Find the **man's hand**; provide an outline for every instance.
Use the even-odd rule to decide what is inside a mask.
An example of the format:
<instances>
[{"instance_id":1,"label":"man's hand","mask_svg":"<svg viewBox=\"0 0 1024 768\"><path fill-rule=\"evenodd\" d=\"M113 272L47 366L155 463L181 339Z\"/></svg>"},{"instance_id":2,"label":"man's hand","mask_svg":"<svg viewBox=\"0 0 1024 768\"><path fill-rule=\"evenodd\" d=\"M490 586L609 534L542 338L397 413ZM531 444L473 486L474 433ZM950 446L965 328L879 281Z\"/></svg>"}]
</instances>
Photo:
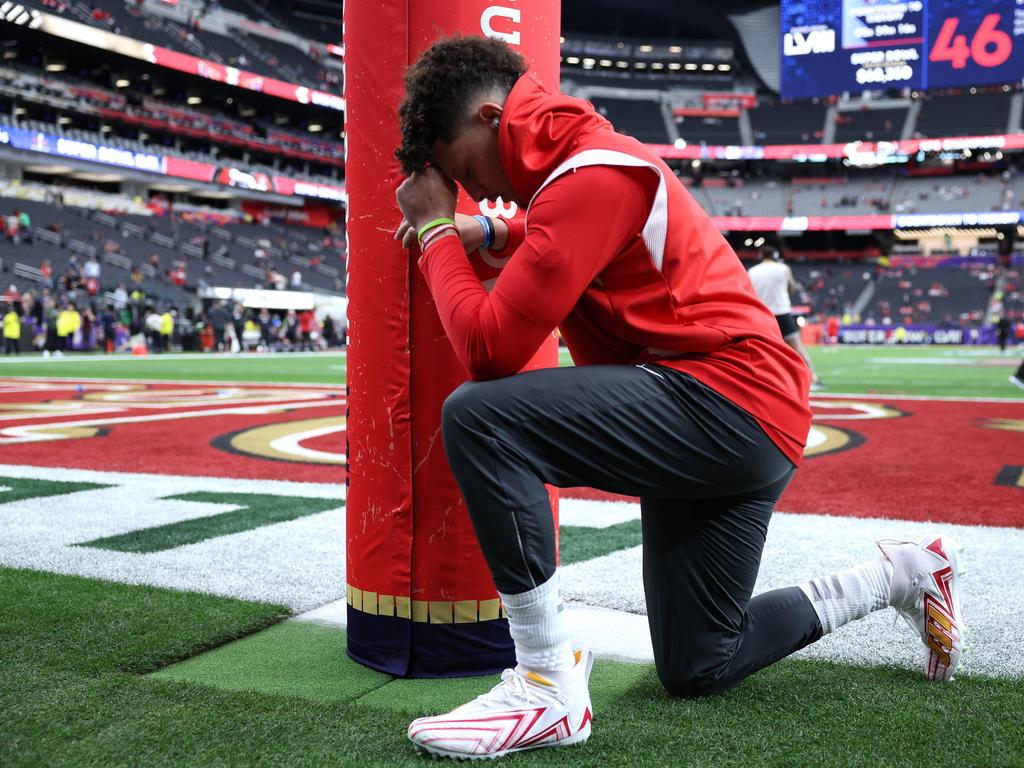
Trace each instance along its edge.
<instances>
[{"instance_id":1,"label":"man's hand","mask_svg":"<svg viewBox=\"0 0 1024 768\"><path fill-rule=\"evenodd\" d=\"M471 216L455 212L454 217L460 240L466 252L470 253L480 248L483 242L483 229L480 223ZM417 229L404 217L394 235L394 239L401 240L403 248L409 248L417 242Z\"/></svg>"},{"instance_id":2,"label":"man's hand","mask_svg":"<svg viewBox=\"0 0 1024 768\"><path fill-rule=\"evenodd\" d=\"M415 232L424 225L435 219L443 217L454 218L457 190L455 183L431 165L420 171L415 172L400 185L396 193L396 200L405 219Z\"/></svg>"}]
</instances>

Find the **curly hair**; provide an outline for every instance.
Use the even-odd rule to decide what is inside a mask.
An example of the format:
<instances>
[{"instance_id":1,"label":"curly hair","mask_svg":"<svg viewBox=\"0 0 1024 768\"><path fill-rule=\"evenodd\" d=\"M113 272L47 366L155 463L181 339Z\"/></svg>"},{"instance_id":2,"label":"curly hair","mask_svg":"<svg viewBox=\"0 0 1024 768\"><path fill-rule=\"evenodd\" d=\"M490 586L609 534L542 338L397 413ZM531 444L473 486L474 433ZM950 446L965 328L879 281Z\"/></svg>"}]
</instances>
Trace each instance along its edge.
<instances>
[{"instance_id":1,"label":"curly hair","mask_svg":"<svg viewBox=\"0 0 1024 768\"><path fill-rule=\"evenodd\" d=\"M405 77L406 95L398 108L403 142L395 153L404 173L408 174L421 169L430 161L435 140L450 142L455 138L472 98L498 87L509 92L526 70L525 59L500 40L475 36L460 36L440 40L422 54L407 71Z\"/></svg>"}]
</instances>

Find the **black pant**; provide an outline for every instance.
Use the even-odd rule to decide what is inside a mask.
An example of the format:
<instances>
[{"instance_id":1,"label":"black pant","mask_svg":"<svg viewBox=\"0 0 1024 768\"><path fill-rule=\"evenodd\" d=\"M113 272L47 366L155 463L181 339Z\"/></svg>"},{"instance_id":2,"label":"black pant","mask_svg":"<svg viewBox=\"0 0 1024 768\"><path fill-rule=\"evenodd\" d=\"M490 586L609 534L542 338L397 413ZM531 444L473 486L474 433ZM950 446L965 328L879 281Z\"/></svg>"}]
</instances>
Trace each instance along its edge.
<instances>
[{"instance_id":1,"label":"black pant","mask_svg":"<svg viewBox=\"0 0 1024 768\"><path fill-rule=\"evenodd\" d=\"M20 354L20 342L19 338L5 337L5 354Z\"/></svg>"},{"instance_id":2,"label":"black pant","mask_svg":"<svg viewBox=\"0 0 1024 768\"><path fill-rule=\"evenodd\" d=\"M792 464L764 433L751 416L688 375L658 366L590 366L536 371L494 381L465 383L446 400L443 411L443 433L448 460L468 506L476 534L499 591L516 594L548 581L555 571L554 527L545 482L559 487L586 486L641 497L645 590L657 672L665 687L674 695L695 696L720 691L820 637L821 627L811 604L798 588L778 590L751 598L772 508L795 471Z\"/></svg>"}]
</instances>

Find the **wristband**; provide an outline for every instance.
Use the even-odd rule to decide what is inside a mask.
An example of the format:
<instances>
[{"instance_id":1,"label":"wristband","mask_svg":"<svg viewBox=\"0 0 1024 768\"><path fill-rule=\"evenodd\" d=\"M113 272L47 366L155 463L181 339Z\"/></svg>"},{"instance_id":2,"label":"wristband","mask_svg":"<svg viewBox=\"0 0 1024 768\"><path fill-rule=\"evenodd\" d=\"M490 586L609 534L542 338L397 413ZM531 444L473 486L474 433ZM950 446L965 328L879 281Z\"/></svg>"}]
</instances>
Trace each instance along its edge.
<instances>
[{"instance_id":1,"label":"wristband","mask_svg":"<svg viewBox=\"0 0 1024 768\"><path fill-rule=\"evenodd\" d=\"M449 231L455 232L457 235L457 227L453 224L442 224L429 231L420 242L421 251L425 251L426 248L443 234Z\"/></svg>"},{"instance_id":2,"label":"wristband","mask_svg":"<svg viewBox=\"0 0 1024 768\"><path fill-rule=\"evenodd\" d=\"M422 240L425 232L441 224L448 224L455 225L454 219L447 217L440 217L430 221L417 230L418 239Z\"/></svg>"},{"instance_id":3,"label":"wristband","mask_svg":"<svg viewBox=\"0 0 1024 768\"><path fill-rule=\"evenodd\" d=\"M481 215L475 215L473 218L477 220L481 225L483 230L483 239L482 248L489 248L493 245L495 237L495 228L492 218Z\"/></svg>"}]
</instances>

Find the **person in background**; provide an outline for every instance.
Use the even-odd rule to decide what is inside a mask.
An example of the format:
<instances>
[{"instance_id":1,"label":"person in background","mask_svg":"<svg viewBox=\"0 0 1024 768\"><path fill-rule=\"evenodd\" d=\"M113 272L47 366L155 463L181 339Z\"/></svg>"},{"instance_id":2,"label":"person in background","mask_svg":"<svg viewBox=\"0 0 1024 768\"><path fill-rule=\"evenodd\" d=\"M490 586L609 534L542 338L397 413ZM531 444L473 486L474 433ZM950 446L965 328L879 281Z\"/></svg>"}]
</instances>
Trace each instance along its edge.
<instances>
[{"instance_id":1,"label":"person in background","mask_svg":"<svg viewBox=\"0 0 1024 768\"><path fill-rule=\"evenodd\" d=\"M791 312L790 291L795 289L796 285L789 267L783 263L777 247L765 245L761 250L761 261L748 270L748 275L757 295L773 314L778 324L783 340L802 357L812 375L810 390L814 392L823 386L821 379L816 374L810 357L802 341L799 327Z\"/></svg>"},{"instance_id":2,"label":"person in background","mask_svg":"<svg viewBox=\"0 0 1024 768\"><path fill-rule=\"evenodd\" d=\"M231 316L222 301L217 301L207 314L207 321L212 328L214 349L218 351L230 351L225 334L227 327L231 320Z\"/></svg>"},{"instance_id":3,"label":"person in background","mask_svg":"<svg viewBox=\"0 0 1024 768\"><path fill-rule=\"evenodd\" d=\"M161 347L164 352L169 352L171 348L171 344L174 332L176 311L167 306L160 318L160 324Z\"/></svg>"},{"instance_id":4,"label":"person in background","mask_svg":"<svg viewBox=\"0 0 1024 768\"><path fill-rule=\"evenodd\" d=\"M20 218L19 211L15 210L6 217L5 226L5 233L9 241L16 246L19 242L19 234Z\"/></svg>"},{"instance_id":5,"label":"person in background","mask_svg":"<svg viewBox=\"0 0 1024 768\"><path fill-rule=\"evenodd\" d=\"M1012 325L1009 319L1005 314L1001 314L996 324L996 331L999 347L1001 352L1005 353L1012 329Z\"/></svg>"},{"instance_id":6,"label":"person in background","mask_svg":"<svg viewBox=\"0 0 1024 768\"><path fill-rule=\"evenodd\" d=\"M117 318L111 306L106 304L101 315L100 320L103 336L103 348L107 354L115 352L115 338L117 322Z\"/></svg>"},{"instance_id":7,"label":"person in background","mask_svg":"<svg viewBox=\"0 0 1024 768\"><path fill-rule=\"evenodd\" d=\"M27 211L21 211L18 213L19 217L19 231L22 238L26 243L33 243L34 241L31 218Z\"/></svg>"},{"instance_id":8,"label":"person in background","mask_svg":"<svg viewBox=\"0 0 1024 768\"><path fill-rule=\"evenodd\" d=\"M8 304L3 319L4 348L5 354L20 354L20 339L22 330L21 325L21 317L13 304Z\"/></svg>"}]
</instances>

